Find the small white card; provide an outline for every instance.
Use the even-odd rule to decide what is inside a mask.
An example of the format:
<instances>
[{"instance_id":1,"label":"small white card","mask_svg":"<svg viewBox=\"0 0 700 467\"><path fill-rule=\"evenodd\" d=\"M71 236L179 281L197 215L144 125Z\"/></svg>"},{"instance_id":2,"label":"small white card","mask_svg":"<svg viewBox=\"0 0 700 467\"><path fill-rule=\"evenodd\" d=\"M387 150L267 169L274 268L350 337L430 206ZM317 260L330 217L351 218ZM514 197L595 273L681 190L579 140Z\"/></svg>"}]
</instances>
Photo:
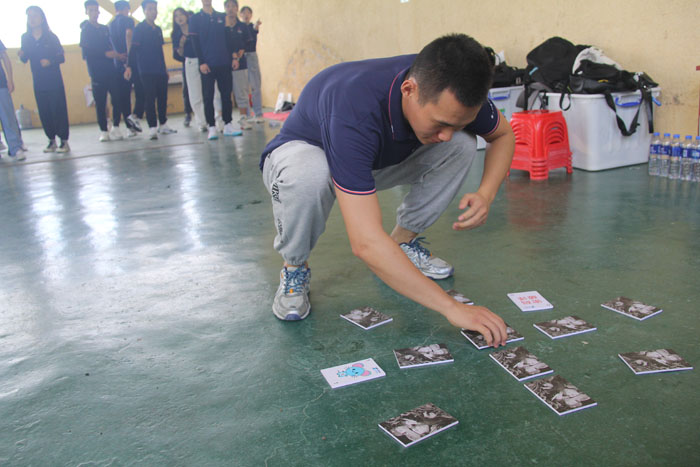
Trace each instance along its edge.
<instances>
[{"instance_id":1,"label":"small white card","mask_svg":"<svg viewBox=\"0 0 700 467\"><path fill-rule=\"evenodd\" d=\"M519 307L521 311L536 311L550 309L554 308L552 304L547 301L538 291L529 291L528 292L508 293L508 297Z\"/></svg>"},{"instance_id":2,"label":"small white card","mask_svg":"<svg viewBox=\"0 0 700 467\"><path fill-rule=\"evenodd\" d=\"M372 358L363 360L320 370L322 375L333 389L367 381L383 377L387 374L380 368Z\"/></svg>"}]
</instances>

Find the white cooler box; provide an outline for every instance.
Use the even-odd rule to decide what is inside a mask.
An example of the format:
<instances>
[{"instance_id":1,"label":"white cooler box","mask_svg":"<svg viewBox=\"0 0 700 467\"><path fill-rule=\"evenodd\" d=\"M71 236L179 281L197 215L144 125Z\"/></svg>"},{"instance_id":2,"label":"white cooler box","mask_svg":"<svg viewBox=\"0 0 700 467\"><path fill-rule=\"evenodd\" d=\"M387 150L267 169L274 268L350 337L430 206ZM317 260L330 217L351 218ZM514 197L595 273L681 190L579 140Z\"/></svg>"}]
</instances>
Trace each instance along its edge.
<instances>
[{"instance_id":1,"label":"white cooler box","mask_svg":"<svg viewBox=\"0 0 700 467\"><path fill-rule=\"evenodd\" d=\"M632 136L623 136L618 127L614 112L609 108L603 94L571 94L571 107L563 112L567 125L573 167L589 171L596 171L648 162L648 153L652 135L648 132L648 109L645 103L639 114L637 131ZM641 103L641 91L613 93L618 114L628 127ZM560 93L547 93L549 110L561 110L559 103ZM652 89L652 97L659 106L660 87ZM563 104L567 105L566 95Z\"/></svg>"},{"instance_id":2,"label":"white cooler box","mask_svg":"<svg viewBox=\"0 0 700 467\"><path fill-rule=\"evenodd\" d=\"M523 85L516 86L499 88L491 88L488 95L507 120L510 120L513 113L514 112L523 110L515 106L519 96L524 89ZM477 149L485 149L486 143L484 139L478 136L477 137Z\"/></svg>"}]
</instances>

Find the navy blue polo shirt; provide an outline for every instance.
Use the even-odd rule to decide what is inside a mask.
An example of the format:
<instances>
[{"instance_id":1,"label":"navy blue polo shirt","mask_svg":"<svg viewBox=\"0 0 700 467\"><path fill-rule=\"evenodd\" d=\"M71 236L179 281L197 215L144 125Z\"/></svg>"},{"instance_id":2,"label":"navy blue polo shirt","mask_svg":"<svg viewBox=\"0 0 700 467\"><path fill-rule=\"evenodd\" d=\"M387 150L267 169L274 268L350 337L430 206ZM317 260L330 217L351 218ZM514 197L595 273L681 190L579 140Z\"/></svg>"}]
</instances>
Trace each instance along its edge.
<instances>
[{"instance_id":1,"label":"navy blue polo shirt","mask_svg":"<svg viewBox=\"0 0 700 467\"><path fill-rule=\"evenodd\" d=\"M257 38L259 31L255 29L254 25L252 23L248 23L249 34L250 36L249 40L246 44L245 52L256 52Z\"/></svg>"},{"instance_id":2,"label":"navy blue polo shirt","mask_svg":"<svg viewBox=\"0 0 700 467\"><path fill-rule=\"evenodd\" d=\"M2 63L0 60L0 89L7 88L8 86L6 75L3 68ZM0 53L6 51L6 48L2 42L1 40L0 42Z\"/></svg>"},{"instance_id":3,"label":"navy blue polo shirt","mask_svg":"<svg viewBox=\"0 0 700 467\"><path fill-rule=\"evenodd\" d=\"M64 51L57 36L51 32L44 32L38 40L30 33L23 33L21 40L21 49L24 54L21 60L24 64L29 60L32 73L34 89L37 91L51 91L64 88L61 71L60 70L60 64L65 62ZM47 59L51 64L44 68L40 63L42 59Z\"/></svg>"},{"instance_id":4,"label":"navy blue polo shirt","mask_svg":"<svg viewBox=\"0 0 700 467\"><path fill-rule=\"evenodd\" d=\"M105 54L113 49L110 35L108 27L100 24L96 25L87 22L82 25L80 40L80 46L82 50L83 56L87 63L88 72L93 82L97 82L109 80L117 73L113 58L108 58Z\"/></svg>"},{"instance_id":5,"label":"navy blue polo shirt","mask_svg":"<svg viewBox=\"0 0 700 467\"><path fill-rule=\"evenodd\" d=\"M135 60L138 66L139 73L144 74L167 74L163 50L164 41L162 31L159 26L152 26L145 21L138 24L134 29L132 44L130 52L130 64L132 59L132 54L135 54Z\"/></svg>"},{"instance_id":6,"label":"navy blue polo shirt","mask_svg":"<svg viewBox=\"0 0 700 467\"><path fill-rule=\"evenodd\" d=\"M228 51L226 40L225 14L215 11L210 15L201 10L190 18L189 23L189 32L199 44L197 52L200 64L207 64L211 67L220 66L231 66L232 57Z\"/></svg>"},{"instance_id":7,"label":"navy blue polo shirt","mask_svg":"<svg viewBox=\"0 0 700 467\"><path fill-rule=\"evenodd\" d=\"M226 27L227 39L227 45L229 53L229 57L233 53L243 50L245 51L246 45L250 38L248 28L246 24L238 20L235 25ZM237 70L243 70L247 69L247 62L244 54L243 56L239 58L239 66Z\"/></svg>"},{"instance_id":8,"label":"navy blue polo shirt","mask_svg":"<svg viewBox=\"0 0 700 467\"><path fill-rule=\"evenodd\" d=\"M397 164L405 160L421 145L402 112L400 86L417 55L406 55L389 58L341 63L325 69L309 81L300 95L297 103L277 136L270 141L263 152L260 165L261 170L265 159L274 149L290 141L300 140L321 148L325 151L331 175L337 188L352 194L373 194L376 190L372 171ZM485 136L495 131L499 123L499 112L491 101L487 100L478 113L476 119L464 129L471 133Z\"/></svg>"},{"instance_id":9,"label":"navy blue polo shirt","mask_svg":"<svg viewBox=\"0 0 700 467\"><path fill-rule=\"evenodd\" d=\"M118 53L123 54L127 53L126 35L126 31L134 29L135 22L131 17L118 14L114 18L109 25L109 30L114 48Z\"/></svg>"}]
</instances>

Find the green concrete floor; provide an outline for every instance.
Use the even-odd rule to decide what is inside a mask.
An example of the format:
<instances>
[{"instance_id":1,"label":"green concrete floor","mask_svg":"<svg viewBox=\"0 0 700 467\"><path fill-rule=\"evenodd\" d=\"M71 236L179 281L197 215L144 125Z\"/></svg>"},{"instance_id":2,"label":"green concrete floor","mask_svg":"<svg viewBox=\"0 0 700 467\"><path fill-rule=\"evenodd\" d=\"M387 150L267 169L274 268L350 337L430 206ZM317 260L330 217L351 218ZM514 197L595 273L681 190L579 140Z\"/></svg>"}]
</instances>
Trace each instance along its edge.
<instances>
[{"instance_id":1,"label":"green concrete floor","mask_svg":"<svg viewBox=\"0 0 700 467\"><path fill-rule=\"evenodd\" d=\"M456 204L426 233L433 251L456 265L455 277L441 282L499 313L526 337L523 345L600 403L594 408L559 418L482 352L476 350L440 316L394 293L352 256L337 207L312 258L312 316L300 323L280 323L269 310L278 279L280 260L271 247L274 231L268 198L257 168L259 151L276 130L261 126L241 137L209 142L193 130L184 130L178 117L172 122L181 132L154 142L97 143L95 126L73 127L71 157L37 154L44 142L39 129L24 133L32 151L26 163L0 162L0 272L0 465L120 466L125 465L239 466L342 465L700 465L700 370L635 377L616 353L672 347L692 364L700 366L699 328L700 274L700 186L648 178L645 165L596 173L555 171L548 182L534 184L518 172L501 188L486 226L471 232L453 232L449 227L457 212ZM459 418L459 426L406 450L379 431L376 423L430 401ZM331 391L318 370L371 356L388 372L384 379ZM447 343L456 360L451 364L400 372L391 349L429 343ZM552 341L533 328L531 323L575 313L599 327L595 333ZM642 323L601 308L601 303L622 294L662 306L665 312ZM339 313L369 304L394 317L394 323L366 332L338 318ZM506 293L537 289L556 306L551 312L521 313L508 300ZM404 190L396 189L380 194L387 229ZM480 165L471 173L464 190L474 189L480 177Z\"/></svg>"}]
</instances>

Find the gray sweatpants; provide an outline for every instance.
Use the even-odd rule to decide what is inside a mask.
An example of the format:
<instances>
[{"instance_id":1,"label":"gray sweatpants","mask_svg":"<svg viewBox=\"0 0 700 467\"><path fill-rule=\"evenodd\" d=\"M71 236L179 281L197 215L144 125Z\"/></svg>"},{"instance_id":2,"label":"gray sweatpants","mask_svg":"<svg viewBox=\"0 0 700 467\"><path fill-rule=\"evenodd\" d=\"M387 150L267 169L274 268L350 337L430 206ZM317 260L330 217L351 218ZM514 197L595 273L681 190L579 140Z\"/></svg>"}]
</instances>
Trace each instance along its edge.
<instances>
[{"instance_id":1,"label":"gray sweatpants","mask_svg":"<svg viewBox=\"0 0 700 467\"><path fill-rule=\"evenodd\" d=\"M301 265L307 260L316 242L324 231L326 222L335 200L335 194L325 153L322 149L302 141L293 141L284 144L273 151L265 161L263 169L263 181L271 196L275 226L277 231L273 246L288 264ZM402 163L372 172L378 191L401 185L410 185L410 189L397 210L396 224L417 234L425 230L437 220L457 194L468 173L476 153L476 140L474 136L458 131L450 141L421 147Z\"/></svg>"}]
</instances>

